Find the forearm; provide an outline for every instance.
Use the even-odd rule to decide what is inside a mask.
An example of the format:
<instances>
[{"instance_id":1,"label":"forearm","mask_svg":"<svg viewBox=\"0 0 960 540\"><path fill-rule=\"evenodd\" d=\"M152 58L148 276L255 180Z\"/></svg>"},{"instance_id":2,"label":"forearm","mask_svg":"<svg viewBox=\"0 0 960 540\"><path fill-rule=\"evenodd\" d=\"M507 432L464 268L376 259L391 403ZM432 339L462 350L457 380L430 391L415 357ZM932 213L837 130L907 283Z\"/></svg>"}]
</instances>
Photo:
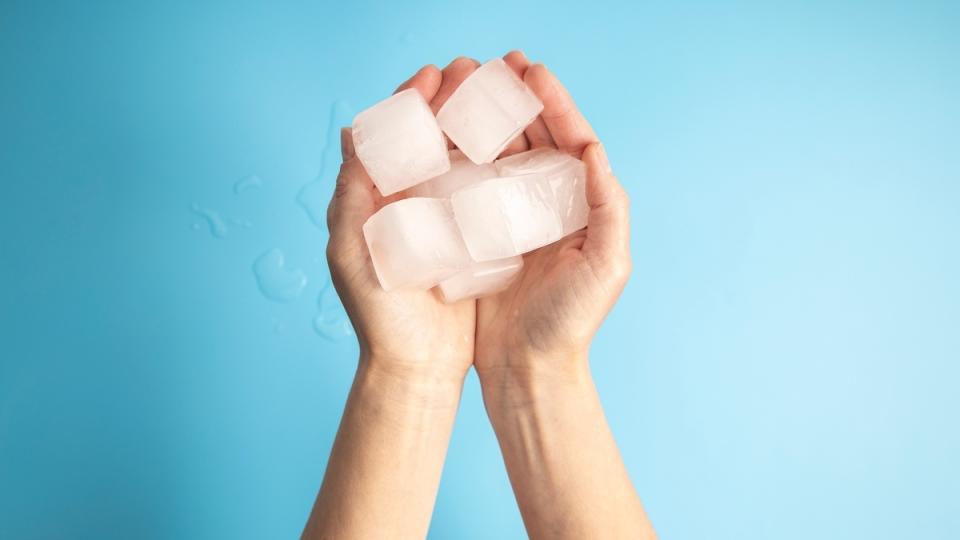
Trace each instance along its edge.
<instances>
[{"instance_id":1,"label":"forearm","mask_svg":"<svg viewBox=\"0 0 960 540\"><path fill-rule=\"evenodd\" d=\"M654 533L628 475L608 426L585 359L574 359L574 363L584 367L571 370L548 368L539 370L510 368L485 372L481 376L485 404L499 441L506 465L528 533L533 538L655 538ZM552 359L546 362L522 363L556 366L569 359Z\"/></svg>"},{"instance_id":2,"label":"forearm","mask_svg":"<svg viewBox=\"0 0 960 540\"><path fill-rule=\"evenodd\" d=\"M424 538L427 533L445 456L460 397L462 381L421 375L413 376L373 367L377 362L362 362L353 384L330 457L322 486L302 538Z\"/></svg>"}]
</instances>

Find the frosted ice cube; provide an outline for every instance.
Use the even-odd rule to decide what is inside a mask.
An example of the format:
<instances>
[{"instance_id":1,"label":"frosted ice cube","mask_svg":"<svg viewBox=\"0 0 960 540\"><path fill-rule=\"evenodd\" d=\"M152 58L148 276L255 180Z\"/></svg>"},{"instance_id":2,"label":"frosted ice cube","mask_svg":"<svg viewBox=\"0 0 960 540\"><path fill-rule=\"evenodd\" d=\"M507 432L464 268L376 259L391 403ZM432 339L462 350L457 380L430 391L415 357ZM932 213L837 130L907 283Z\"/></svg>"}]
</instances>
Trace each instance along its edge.
<instances>
[{"instance_id":1,"label":"frosted ice cube","mask_svg":"<svg viewBox=\"0 0 960 540\"><path fill-rule=\"evenodd\" d=\"M492 162L503 149L532 122L543 109L543 105L537 97L503 60L498 58L483 64L462 83L438 112L437 121L442 129L472 162L479 164Z\"/></svg>"},{"instance_id":2,"label":"frosted ice cube","mask_svg":"<svg viewBox=\"0 0 960 540\"><path fill-rule=\"evenodd\" d=\"M524 253L553 242L561 237L563 228L558 212L556 197L548 177L537 174L487 180L455 192L451 198L455 218L471 256L475 261L486 261L510 257Z\"/></svg>"},{"instance_id":3,"label":"frosted ice cube","mask_svg":"<svg viewBox=\"0 0 960 540\"><path fill-rule=\"evenodd\" d=\"M446 172L450 167L445 139L430 108L416 89L409 89L393 95L355 116L352 127L352 135L357 156L382 195L391 194Z\"/></svg>"},{"instance_id":4,"label":"frosted ice cube","mask_svg":"<svg viewBox=\"0 0 960 540\"><path fill-rule=\"evenodd\" d=\"M493 162L501 176L537 173L547 176L557 200L557 208L563 227L563 235L565 236L586 226L589 209L586 199L586 168L583 162L567 154L552 148L540 148L506 157Z\"/></svg>"},{"instance_id":5,"label":"frosted ice cube","mask_svg":"<svg viewBox=\"0 0 960 540\"><path fill-rule=\"evenodd\" d=\"M446 303L452 303L462 299L479 297L499 292L507 288L524 265L521 255L508 258L476 263L452 276L440 282L439 287L443 298Z\"/></svg>"},{"instance_id":6,"label":"frosted ice cube","mask_svg":"<svg viewBox=\"0 0 960 540\"><path fill-rule=\"evenodd\" d=\"M465 157L461 151L455 149L450 151L449 156L451 166L449 171L436 177L414 186L407 191L410 196L442 198L449 198L453 192L483 180L497 177L497 171L493 164L485 164L479 165L475 164Z\"/></svg>"},{"instance_id":7,"label":"frosted ice cube","mask_svg":"<svg viewBox=\"0 0 960 540\"><path fill-rule=\"evenodd\" d=\"M472 263L452 214L450 201L443 199L423 198L416 197L401 200L387 205L370 217L363 226L363 232L379 282L386 291L404 287L426 289L430 288L468 266Z\"/></svg>"},{"instance_id":8,"label":"frosted ice cube","mask_svg":"<svg viewBox=\"0 0 960 540\"><path fill-rule=\"evenodd\" d=\"M539 148L498 159L494 163L500 176L511 176L546 171L578 160L572 156L554 148Z\"/></svg>"}]
</instances>

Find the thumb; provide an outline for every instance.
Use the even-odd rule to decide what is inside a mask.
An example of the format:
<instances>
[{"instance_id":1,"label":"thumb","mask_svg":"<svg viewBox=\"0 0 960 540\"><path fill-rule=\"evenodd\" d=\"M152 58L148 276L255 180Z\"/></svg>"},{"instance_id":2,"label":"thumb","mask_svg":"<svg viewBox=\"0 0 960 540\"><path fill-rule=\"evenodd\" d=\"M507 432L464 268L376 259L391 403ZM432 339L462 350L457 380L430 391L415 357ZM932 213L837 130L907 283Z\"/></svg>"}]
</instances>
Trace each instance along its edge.
<instances>
[{"instance_id":1,"label":"thumb","mask_svg":"<svg viewBox=\"0 0 960 540\"><path fill-rule=\"evenodd\" d=\"M630 233L629 216L629 199L624 189L613 174L603 146L597 141L585 147L582 157L587 169L586 196L589 208L587 232L582 251L588 259L603 266L605 273L611 273L625 280L630 270L629 237Z\"/></svg>"},{"instance_id":2,"label":"thumb","mask_svg":"<svg viewBox=\"0 0 960 540\"><path fill-rule=\"evenodd\" d=\"M355 148L352 135L352 129L344 126L340 131L341 153L343 162L345 162L355 157Z\"/></svg>"},{"instance_id":3,"label":"thumb","mask_svg":"<svg viewBox=\"0 0 960 540\"><path fill-rule=\"evenodd\" d=\"M362 226L375 210L374 184L359 161L355 156L351 128L341 128L341 152L344 159L336 181L336 186L327 210L327 223L331 239L338 242L360 240L362 243Z\"/></svg>"}]
</instances>

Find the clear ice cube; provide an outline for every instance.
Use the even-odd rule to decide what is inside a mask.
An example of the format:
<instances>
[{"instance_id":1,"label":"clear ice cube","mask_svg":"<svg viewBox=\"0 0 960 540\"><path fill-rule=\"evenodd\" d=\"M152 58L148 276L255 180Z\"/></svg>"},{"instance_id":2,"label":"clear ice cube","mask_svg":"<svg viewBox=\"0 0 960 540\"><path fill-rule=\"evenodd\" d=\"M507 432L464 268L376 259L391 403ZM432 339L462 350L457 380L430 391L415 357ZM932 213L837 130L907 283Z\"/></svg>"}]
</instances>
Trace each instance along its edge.
<instances>
[{"instance_id":1,"label":"clear ice cube","mask_svg":"<svg viewBox=\"0 0 960 540\"><path fill-rule=\"evenodd\" d=\"M562 235L563 227L558 210L556 196L549 178L541 173L487 180L455 192L451 198L454 215L472 259L480 262L505 258L525 253L558 240Z\"/></svg>"},{"instance_id":2,"label":"clear ice cube","mask_svg":"<svg viewBox=\"0 0 960 540\"><path fill-rule=\"evenodd\" d=\"M493 164L486 164L478 165L466 158L460 150L453 149L449 152L450 170L425 182L416 185L408 190L409 196L441 198L449 198L455 191L484 180L497 177L497 171Z\"/></svg>"},{"instance_id":3,"label":"clear ice cube","mask_svg":"<svg viewBox=\"0 0 960 540\"><path fill-rule=\"evenodd\" d=\"M363 232L379 282L384 289L411 288L428 289L472 264L453 216L450 200L416 197L401 200L384 206L363 224Z\"/></svg>"},{"instance_id":4,"label":"clear ice cube","mask_svg":"<svg viewBox=\"0 0 960 540\"><path fill-rule=\"evenodd\" d=\"M472 73L457 89L438 112L437 120L441 128L467 157L476 164L491 163L503 149L532 122L543 109L543 104L537 97L503 60L498 58L485 63Z\"/></svg>"},{"instance_id":5,"label":"clear ice cube","mask_svg":"<svg viewBox=\"0 0 960 540\"><path fill-rule=\"evenodd\" d=\"M452 276L440 282L439 287L443 298L446 303L452 303L463 299L480 297L502 291L507 288L522 268L523 260L521 256L516 256L508 258L476 263Z\"/></svg>"},{"instance_id":6,"label":"clear ice cube","mask_svg":"<svg viewBox=\"0 0 960 540\"><path fill-rule=\"evenodd\" d=\"M358 114L353 121L352 134L357 156L382 195L389 195L446 172L450 167L445 139L429 106L416 89L409 89L396 94Z\"/></svg>"}]
</instances>

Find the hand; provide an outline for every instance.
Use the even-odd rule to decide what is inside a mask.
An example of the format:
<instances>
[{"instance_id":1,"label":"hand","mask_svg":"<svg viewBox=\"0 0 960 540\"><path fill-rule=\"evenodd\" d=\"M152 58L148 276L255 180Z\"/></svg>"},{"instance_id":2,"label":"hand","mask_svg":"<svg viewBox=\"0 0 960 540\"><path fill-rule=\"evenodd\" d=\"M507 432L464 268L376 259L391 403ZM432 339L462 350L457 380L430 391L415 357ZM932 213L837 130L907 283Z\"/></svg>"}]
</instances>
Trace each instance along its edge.
<instances>
[{"instance_id":1,"label":"hand","mask_svg":"<svg viewBox=\"0 0 960 540\"><path fill-rule=\"evenodd\" d=\"M330 233L327 256L333 282L355 329L361 349L361 368L369 367L404 376L440 378L461 383L472 362L474 350L475 322L475 300L466 300L450 305L441 302L434 290L406 290L384 291L377 280L362 232L362 226L371 215L386 204L400 198L399 194L388 197L381 196L355 155L349 128L341 132L343 162L327 215ZM424 67L396 90L417 89L435 112L476 65L469 59L457 59L442 71L433 66Z\"/></svg>"},{"instance_id":2,"label":"hand","mask_svg":"<svg viewBox=\"0 0 960 540\"><path fill-rule=\"evenodd\" d=\"M542 65L531 65L520 52L512 52L504 58L543 101L544 109L540 118L526 130L523 142L514 145L506 153L529 147L554 147L583 159L587 167L587 199L590 209L587 228L524 256L524 268L508 290L479 300L477 309L476 368L481 377L498 371L524 372L541 368L552 370L586 369L586 353L593 336L623 289L630 272L628 202L627 195L611 172L606 156L593 131L559 81Z\"/></svg>"}]
</instances>

